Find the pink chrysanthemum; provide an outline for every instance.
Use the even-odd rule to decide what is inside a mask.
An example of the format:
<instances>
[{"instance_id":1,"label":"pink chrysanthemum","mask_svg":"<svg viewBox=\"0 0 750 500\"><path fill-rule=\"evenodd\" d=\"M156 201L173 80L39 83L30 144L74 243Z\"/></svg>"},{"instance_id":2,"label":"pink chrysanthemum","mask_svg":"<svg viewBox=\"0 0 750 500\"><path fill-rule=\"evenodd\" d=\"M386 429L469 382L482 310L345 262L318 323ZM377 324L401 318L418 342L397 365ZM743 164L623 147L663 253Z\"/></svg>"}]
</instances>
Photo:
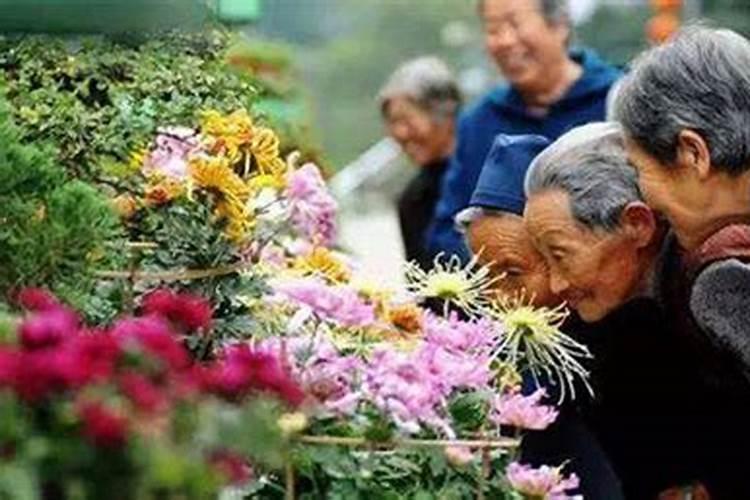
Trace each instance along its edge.
<instances>
[{"instance_id":1,"label":"pink chrysanthemum","mask_svg":"<svg viewBox=\"0 0 750 500\"><path fill-rule=\"evenodd\" d=\"M327 190L325 183L317 166L311 163L307 163L300 168L289 173L287 177L287 186L284 194L289 202L290 219L294 228L311 241L318 245L329 246L334 240L336 236L336 225L335 220L337 208L337 203Z\"/></svg>"},{"instance_id":2,"label":"pink chrysanthemum","mask_svg":"<svg viewBox=\"0 0 750 500\"><path fill-rule=\"evenodd\" d=\"M541 400L545 397L545 392L542 388L527 397L519 393L512 393L499 396L495 398L490 416L491 421L498 425L508 425L522 429L537 430L542 430L546 428L556 420L558 413L553 407L541 404Z\"/></svg>"},{"instance_id":3,"label":"pink chrysanthemum","mask_svg":"<svg viewBox=\"0 0 750 500\"><path fill-rule=\"evenodd\" d=\"M506 470L506 476L512 487L527 498L543 500L581 500L583 496L567 494L568 490L573 490L579 488L579 479L574 473L565 478L561 471L561 467L556 467L543 466L537 469L513 461Z\"/></svg>"},{"instance_id":4,"label":"pink chrysanthemum","mask_svg":"<svg viewBox=\"0 0 750 500\"><path fill-rule=\"evenodd\" d=\"M278 284L274 287L278 293L300 305L308 308L321 318L334 321L343 326L354 327L361 327L370 325L376 320L373 306L365 303L359 296L355 290L346 286L329 286L317 279L301 279L286 281Z\"/></svg>"}]
</instances>

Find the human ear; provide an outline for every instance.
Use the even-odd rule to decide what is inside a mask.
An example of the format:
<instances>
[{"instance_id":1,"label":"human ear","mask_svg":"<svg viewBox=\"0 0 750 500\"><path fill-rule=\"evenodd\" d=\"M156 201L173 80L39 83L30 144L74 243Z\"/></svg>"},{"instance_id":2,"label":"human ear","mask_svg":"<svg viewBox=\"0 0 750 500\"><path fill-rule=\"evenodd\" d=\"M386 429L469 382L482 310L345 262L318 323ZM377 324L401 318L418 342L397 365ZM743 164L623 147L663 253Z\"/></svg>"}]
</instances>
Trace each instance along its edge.
<instances>
[{"instance_id":1,"label":"human ear","mask_svg":"<svg viewBox=\"0 0 750 500\"><path fill-rule=\"evenodd\" d=\"M677 149L676 162L679 166L687 169L700 180L704 180L711 174L711 164L710 151L707 143L703 137L698 133L692 130L685 129L679 132L677 140Z\"/></svg>"},{"instance_id":2,"label":"human ear","mask_svg":"<svg viewBox=\"0 0 750 500\"><path fill-rule=\"evenodd\" d=\"M641 201L629 203L623 210L620 217L620 223L626 235L635 243L638 248L642 248L648 246L651 242L657 230L657 223L655 214L651 208Z\"/></svg>"}]
</instances>

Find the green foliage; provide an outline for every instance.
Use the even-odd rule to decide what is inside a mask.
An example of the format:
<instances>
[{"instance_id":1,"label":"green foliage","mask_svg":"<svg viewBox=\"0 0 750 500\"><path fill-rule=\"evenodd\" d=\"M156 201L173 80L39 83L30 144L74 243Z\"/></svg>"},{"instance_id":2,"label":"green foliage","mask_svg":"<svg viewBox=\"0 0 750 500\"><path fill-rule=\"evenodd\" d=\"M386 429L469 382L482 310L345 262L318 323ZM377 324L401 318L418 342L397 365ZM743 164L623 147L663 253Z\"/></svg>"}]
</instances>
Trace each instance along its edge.
<instances>
[{"instance_id":1,"label":"green foliage","mask_svg":"<svg viewBox=\"0 0 750 500\"><path fill-rule=\"evenodd\" d=\"M167 206L145 210L143 214L138 214L139 219L129 221L135 229L134 239L156 243L157 249L144 252L138 256L138 267L149 272L219 269L239 265L241 256L237 253L236 244L225 237L222 221L213 216L209 204L180 199ZM197 279L188 279L166 283L173 290L193 293L210 301L214 309L214 320L210 337L191 337L188 342L192 352L200 359L208 357L212 350L229 340L247 338L253 335L260 327L249 313L248 301L262 296L268 290L264 279L256 273L241 273L240 270ZM158 287L159 283L151 281L141 284L142 290Z\"/></svg>"},{"instance_id":2,"label":"green foliage","mask_svg":"<svg viewBox=\"0 0 750 500\"><path fill-rule=\"evenodd\" d=\"M69 181L62 167L57 165L49 149L21 144L19 131L11 121L6 108L0 106L0 233L0 294L7 297L10 292L24 286L45 286L77 305L84 305L92 293L95 282L91 273L105 256L105 243L117 236L117 218L111 211L108 201L92 187L79 181Z\"/></svg>"},{"instance_id":3,"label":"green foliage","mask_svg":"<svg viewBox=\"0 0 750 500\"><path fill-rule=\"evenodd\" d=\"M75 40L42 36L33 36L0 38L0 71L7 82L6 95L10 101L24 141L50 140L59 150L59 159L69 172L87 181L108 181L104 165L127 161L133 152L147 145L158 127L193 122L197 114L208 108L226 111L250 107L257 93L249 80L227 66L224 61L224 53L232 38L224 31L212 30L194 34L172 33L145 39L92 37Z\"/></svg>"}]
</instances>

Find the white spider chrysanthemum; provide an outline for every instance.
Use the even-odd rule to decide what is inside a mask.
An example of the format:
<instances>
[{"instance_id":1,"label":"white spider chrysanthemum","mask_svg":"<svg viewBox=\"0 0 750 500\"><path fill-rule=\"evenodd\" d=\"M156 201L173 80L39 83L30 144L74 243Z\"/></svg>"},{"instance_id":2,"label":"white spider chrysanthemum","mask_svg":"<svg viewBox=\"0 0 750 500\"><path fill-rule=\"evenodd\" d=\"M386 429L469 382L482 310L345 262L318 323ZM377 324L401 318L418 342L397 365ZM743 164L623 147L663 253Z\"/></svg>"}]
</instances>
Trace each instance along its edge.
<instances>
[{"instance_id":1,"label":"white spider chrysanthemum","mask_svg":"<svg viewBox=\"0 0 750 500\"><path fill-rule=\"evenodd\" d=\"M589 373L579 361L593 357L587 347L562 332L560 327L569 314L564 305L553 308L535 307L521 299L495 301L486 313L503 324L505 331L498 341L493 356L509 363L520 371L526 369L537 382L542 375L560 388L559 399L561 403L568 392L575 398L576 380L580 380L592 396L593 391L588 381Z\"/></svg>"},{"instance_id":2,"label":"white spider chrysanthemum","mask_svg":"<svg viewBox=\"0 0 750 500\"><path fill-rule=\"evenodd\" d=\"M407 262L405 266L405 276L407 283L407 290L421 299L439 298L444 301L444 312L447 316L450 304L454 305L470 315L479 315L489 306L492 293L492 286L500 277L492 277L488 267L478 265L476 256L465 267L458 256L454 255L445 260L443 253L435 258L432 270L425 271L414 262Z\"/></svg>"}]
</instances>

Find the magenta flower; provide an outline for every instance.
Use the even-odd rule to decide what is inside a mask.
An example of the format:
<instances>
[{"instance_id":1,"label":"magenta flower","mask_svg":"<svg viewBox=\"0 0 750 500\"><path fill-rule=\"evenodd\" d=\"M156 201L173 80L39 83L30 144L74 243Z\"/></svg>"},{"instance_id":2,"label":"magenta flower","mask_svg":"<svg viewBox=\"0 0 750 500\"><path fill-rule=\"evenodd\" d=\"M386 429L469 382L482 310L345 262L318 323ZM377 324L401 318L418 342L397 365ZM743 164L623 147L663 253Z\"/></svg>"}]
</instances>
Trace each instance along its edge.
<instances>
[{"instance_id":1,"label":"magenta flower","mask_svg":"<svg viewBox=\"0 0 750 500\"><path fill-rule=\"evenodd\" d=\"M300 168L289 173L287 177L287 185L284 195L289 203L290 219L294 228L311 241L319 245L329 246L334 240L336 236L336 225L335 220L337 208L337 203L327 190L325 183L317 166L311 163L307 163Z\"/></svg>"},{"instance_id":2,"label":"magenta flower","mask_svg":"<svg viewBox=\"0 0 750 500\"><path fill-rule=\"evenodd\" d=\"M508 425L523 429L542 430L548 427L557 418L558 412L551 406L543 405L539 403L545 396L545 392L542 388L527 397L519 393L514 393L496 396L490 416L491 421L498 425Z\"/></svg>"},{"instance_id":3,"label":"magenta flower","mask_svg":"<svg viewBox=\"0 0 750 500\"><path fill-rule=\"evenodd\" d=\"M52 348L60 344L64 339L72 337L78 333L79 320L76 314L63 308L51 309L38 313L24 321L19 330L21 344L27 349L31 349Z\"/></svg>"},{"instance_id":4,"label":"magenta flower","mask_svg":"<svg viewBox=\"0 0 750 500\"><path fill-rule=\"evenodd\" d=\"M274 287L276 291L299 305L307 308L323 319L331 320L343 326L354 327L361 327L370 325L376 320L373 306L365 303L353 288L342 286L329 286L321 281L313 279L300 279L281 282Z\"/></svg>"},{"instance_id":5,"label":"magenta flower","mask_svg":"<svg viewBox=\"0 0 750 500\"><path fill-rule=\"evenodd\" d=\"M507 467L506 476L512 487L527 498L543 500L580 500L584 497L577 495L570 495L566 491L577 489L579 485L579 479L574 473L565 478L561 472L561 468L556 468L545 466L535 469L529 466L513 462Z\"/></svg>"},{"instance_id":6,"label":"magenta flower","mask_svg":"<svg viewBox=\"0 0 750 500\"><path fill-rule=\"evenodd\" d=\"M82 404L78 409L78 414L83 424L83 434L97 446L105 448L118 448L123 446L127 442L128 424L126 419L105 406L100 402Z\"/></svg>"},{"instance_id":7,"label":"magenta flower","mask_svg":"<svg viewBox=\"0 0 750 500\"><path fill-rule=\"evenodd\" d=\"M148 316L144 317L125 319L115 324L112 330L112 334L123 346L126 350L152 356L163 363L163 369L183 370L190 365L190 358L186 349L177 339L166 320L158 316Z\"/></svg>"},{"instance_id":8,"label":"magenta flower","mask_svg":"<svg viewBox=\"0 0 750 500\"><path fill-rule=\"evenodd\" d=\"M24 310L35 312L40 312L53 310L63 308L62 304L50 292L45 289L39 288L24 288L16 297L16 301Z\"/></svg>"},{"instance_id":9,"label":"magenta flower","mask_svg":"<svg viewBox=\"0 0 750 500\"><path fill-rule=\"evenodd\" d=\"M210 329L212 317L212 308L209 302L201 297L185 293L176 293L167 289L158 289L149 293L143 298L142 305L143 311L147 314L155 314L167 319L174 325L179 326L190 332Z\"/></svg>"},{"instance_id":10,"label":"magenta flower","mask_svg":"<svg viewBox=\"0 0 750 500\"><path fill-rule=\"evenodd\" d=\"M226 349L221 359L208 369L206 379L209 390L229 400L238 400L249 394L257 392L269 392L277 395L292 405L299 405L304 398L304 393L283 367L278 357L267 351L262 351L243 344L237 344Z\"/></svg>"},{"instance_id":11,"label":"magenta flower","mask_svg":"<svg viewBox=\"0 0 750 500\"><path fill-rule=\"evenodd\" d=\"M195 154L201 150L200 140L195 130L183 127L161 128L155 140L155 146L144 159L142 167L143 172L147 174L155 173L178 179L185 179L188 175L188 160L191 155Z\"/></svg>"}]
</instances>

